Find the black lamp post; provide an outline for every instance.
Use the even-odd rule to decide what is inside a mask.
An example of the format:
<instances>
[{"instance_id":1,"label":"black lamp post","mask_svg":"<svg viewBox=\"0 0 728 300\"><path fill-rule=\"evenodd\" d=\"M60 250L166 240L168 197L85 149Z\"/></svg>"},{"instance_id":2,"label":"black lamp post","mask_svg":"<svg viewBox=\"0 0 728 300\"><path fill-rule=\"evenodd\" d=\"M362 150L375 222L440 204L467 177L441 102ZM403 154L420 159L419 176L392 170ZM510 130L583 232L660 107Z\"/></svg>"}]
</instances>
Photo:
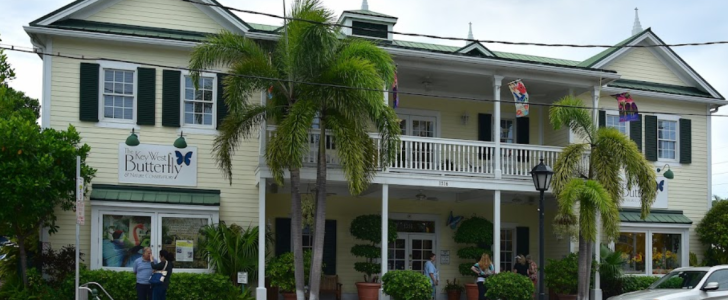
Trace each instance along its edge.
<instances>
[{"instance_id":1,"label":"black lamp post","mask_svg":"<svg viewBox=\"0 0 728 300\"><path fill-rule=\"evenodd\" d=\"M539 209L539 255L538 278L538 300L545 300L544 287L544 275L543 271L544 265L544 194L546 190L548 190L554 172L552 170L549 166L544 165L542 158L539 164L532 169L531 173L535 188L540 192Z\"/></svg>"}]
</instances>

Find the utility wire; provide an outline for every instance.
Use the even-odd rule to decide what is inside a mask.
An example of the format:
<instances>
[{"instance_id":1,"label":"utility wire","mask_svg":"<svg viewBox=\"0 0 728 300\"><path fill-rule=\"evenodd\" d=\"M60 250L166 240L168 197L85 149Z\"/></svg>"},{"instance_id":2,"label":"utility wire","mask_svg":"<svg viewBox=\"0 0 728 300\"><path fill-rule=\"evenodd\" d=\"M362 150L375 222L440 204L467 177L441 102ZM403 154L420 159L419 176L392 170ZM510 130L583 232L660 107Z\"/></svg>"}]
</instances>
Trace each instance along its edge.
<instances>
[{"instance_id":1,"label":"utility wire","mask_svg":"<svg viewBox=\"0 0 728 300\"><path fill-rule=\"evenodd\" d=\"M73 55L63 54L59 52L53 53L42 52L35 48L20 47L12 45L0 44L0 50L6 50L27 53L85 61L105 61L125 63L162 68L166 69L227 75L236 77L266 80L289 83L293 83L353 90L371 91L384 93L392 91L381 89L372 89L333 84L321 83L261 76L238 74L207 70L197 70L189 68L129 60L99 57L89 57L81 55ZM438 95L422 93L397 91L398 94L442 99L457 100L463 100L483 102L497 102L509 104L523 104L522 102L484 98L449 95ZM640 111L639 113L685 116L727 117L728 115L718 115L687 113L659 112L655 111ZM584 106L580 107L543 103L526 103L531 106L579 108L591 110L594 108ZM606 109L602 108L601 111Z\"/></svg>"},{"instance_id":2,"label":"utility wire","mask_svg":"<svg viewBox=\"0 0 728 300\"><path fill-rule=\"evenodd\" d=\"M548 43L526 42L501 41L497 40L483 40L425 34L402 32L378 29L357 27L335 23L328 23L290 17L282 16L274 14L248 10L240 9L219 4L207 3L191 0L179 0L182 1L205 6L218 7L233 11L250 14L266 16L285 20L306 22L310 24L340 27L380 33L388 33L405 36L422 37L444 40L478 42L485 44L499 44L529 46L558 47L587 48L646 48L669 47L702 46L711 45L728 44L728 41L717 41L688 43L666 44L644 45L612 45L590 44L566 44Z\"/></svg>"}]
</instances>

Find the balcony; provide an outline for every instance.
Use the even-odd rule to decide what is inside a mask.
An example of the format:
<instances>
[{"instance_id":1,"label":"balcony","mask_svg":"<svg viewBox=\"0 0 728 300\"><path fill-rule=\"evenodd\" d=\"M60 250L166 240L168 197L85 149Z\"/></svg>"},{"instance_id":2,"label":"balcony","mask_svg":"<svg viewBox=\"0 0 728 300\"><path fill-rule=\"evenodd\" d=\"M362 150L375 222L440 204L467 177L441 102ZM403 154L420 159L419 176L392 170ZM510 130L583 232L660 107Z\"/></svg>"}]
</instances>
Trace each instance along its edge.
<instances>
[{"instance_id":1,"label":"balcony","mask_svg":"<svg viewBox=\"0 0 728 300\"><path fill-rule=\"evenodd\" d=\"M393 173L430 175L454 177L471 177L494 178L496 167L496 155L500 156L500 169L503 178L520 179L530 179L530 170L543 158L545 164L553 166L561 153L562 147L521 144L515 144L501 143L499 154L497 154L495 143L455 139L437 138L427 138L402 135L399 150L396 158L384 172ZM304 166L314 168L318 161L318 151L320 132L309 132L310 151L303 157ZM326 139L327 164L333 168L340 166L336 144L332 136L327 134ZM276 126L268 126L267 131L267 141L275 134ZM588 158L584 157L582 168L588 167ZM372 139L379 140L379 135L371 134Z\"/></svg>"}]
</instances>

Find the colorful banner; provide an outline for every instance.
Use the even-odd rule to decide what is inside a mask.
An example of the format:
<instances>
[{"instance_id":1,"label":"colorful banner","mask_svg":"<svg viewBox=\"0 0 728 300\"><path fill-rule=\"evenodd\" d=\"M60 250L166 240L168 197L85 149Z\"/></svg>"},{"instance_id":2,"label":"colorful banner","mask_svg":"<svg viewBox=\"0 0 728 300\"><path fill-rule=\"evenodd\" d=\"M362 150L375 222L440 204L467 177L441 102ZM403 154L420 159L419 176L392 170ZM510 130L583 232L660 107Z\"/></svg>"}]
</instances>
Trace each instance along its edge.
<instances>
[{"instance_id":1,"label":"colorful banner","mask_svg":"<svg viewBox=\"0 0 728 300\"><path fill-rule=\"evenodd\" d=\"M513 81L508 84L511 91L514 97L516 109L516 117L524 117L528 115L529 111L529 96L524 84L523 84L520 79Z\"/></svg>"},{"instance_id":2,"label":"colorful banner","mask_svg":"<svg viewBox=\"0 0 728 300\"><path fill-rule=\"evenodd\" d=\"M614 97L618 100L620 120L620 122L624 122L639 121L640 119L637 105L634 102L629 93L625 92L625 93L616 94L612 95Z\"/></svg>"}]
</instances>

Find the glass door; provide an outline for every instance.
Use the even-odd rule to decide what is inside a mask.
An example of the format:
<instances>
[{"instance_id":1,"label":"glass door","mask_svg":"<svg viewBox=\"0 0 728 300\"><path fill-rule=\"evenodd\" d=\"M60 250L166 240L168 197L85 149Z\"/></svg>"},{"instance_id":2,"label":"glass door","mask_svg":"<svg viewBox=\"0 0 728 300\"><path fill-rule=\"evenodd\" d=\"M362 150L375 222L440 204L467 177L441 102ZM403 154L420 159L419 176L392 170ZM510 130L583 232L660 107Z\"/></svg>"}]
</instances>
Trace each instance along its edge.
<instances>
[{"instance_id":1,"label":"glass door","mask_svg":"<svg viewBox=\"0 0 728 300\"><path fill-rule=\"evenodd\" d=\"M501 229L501 270L505 271L509 271L513 269L514 257L515 259L514 250L515 246L514 239L514 229Z\"/></svg>"},{"instance_id":2,"label":"glass door","mask_svg":"<svg viewBox=\"0 0 728 300\"><path fill-rule=\"evenodd\" d=\"M197 269L201 271L208 269L208 261L200 255L200 245L201 237L199 233L201 228L211 223L211 219L208 217L189 215L179 215L170 214L166 215L160 215L161 225L159 228L159 234L161 237L161 243L160 248L166 250L176 256L175 268L190 269ZM159 253L154 253L156 259Z\"/></svg>"},{"instance_id":3,"label":"glass door","mask_svg":"<svg viewBox=\"0 0 728 300\"><path fill-rule=\"evenodd\" d=\"M434 253L435 249L434 236L430 235L414 234L409 234L408 238L409 242L408 241L410 256L409 254L410 262L410 269L420 273L424 273L424 268L425 262L429 260L429 254Z\"/></svg>"},{"instance_id":4,"label":"glass door","mask_svg":"<svg viewBox=\"0 0 728 300\"><path fill-rule=\"evenodd\" d=\"M402 238L402 236L398 234L399 238L394 242L390 242L388 247L389 251L388 258L388 270L404 270L407 265L406 248L407 242L407 238Z\"/></svg>"},{"instance_id":5,"label":"glass door","mask_svg":"<svg viewBox=\"0 0 728 300\"><path fill-rule=\"evenodd\" d=\"M402 154L400 165L407 168L423 169L428 170L434 162L434 157L433 148L428 141L403 141ZM399 118L401 119L400 126L402 135L426 138L436 137L436 118L429 116L407 115L400 115Z\"/></svg>"}]
</instances>

